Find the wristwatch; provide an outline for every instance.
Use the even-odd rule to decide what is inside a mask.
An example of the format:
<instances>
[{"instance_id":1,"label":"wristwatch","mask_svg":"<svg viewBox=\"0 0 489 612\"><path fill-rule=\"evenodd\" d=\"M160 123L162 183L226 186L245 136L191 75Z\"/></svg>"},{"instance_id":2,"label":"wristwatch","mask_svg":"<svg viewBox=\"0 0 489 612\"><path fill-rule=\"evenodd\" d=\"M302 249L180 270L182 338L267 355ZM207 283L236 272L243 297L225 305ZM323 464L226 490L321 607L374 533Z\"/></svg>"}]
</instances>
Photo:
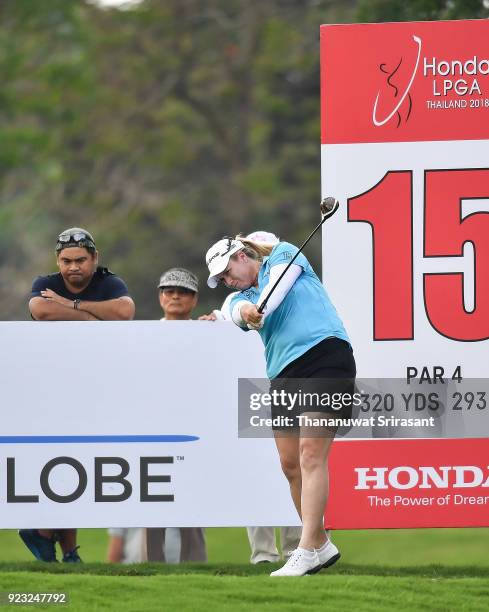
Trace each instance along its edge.
<instances>
[{"instance_id":1,"label":"wristwatch","mask_svg":"<svg viewBox=\"0 0 489 612\"><path fill-rule=\"evenodd\" d=\"M81 300L77 298L73 300L73 308L75 309L79 309L79 306L81 302Z\"/></svg>"}]
</instances>

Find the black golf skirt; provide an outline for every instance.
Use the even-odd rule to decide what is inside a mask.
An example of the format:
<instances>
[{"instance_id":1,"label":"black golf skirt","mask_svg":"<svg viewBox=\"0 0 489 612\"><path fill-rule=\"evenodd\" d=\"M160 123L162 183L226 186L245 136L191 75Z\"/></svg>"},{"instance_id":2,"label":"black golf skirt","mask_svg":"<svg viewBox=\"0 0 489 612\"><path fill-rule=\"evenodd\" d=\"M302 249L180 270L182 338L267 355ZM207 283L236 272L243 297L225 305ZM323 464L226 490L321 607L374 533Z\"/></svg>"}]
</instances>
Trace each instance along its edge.
<instances>
[{"instance_id":1,"label":"black golf skirt","mask_svg":"<svg viewBox=\"0 0 489 612\"><path fill-rule=\"evenodd\" d=\"M285 367L271 382L270 391L272 395L271 411L275 430L296 430L302 428L308 420L304 415L342 419L347 419L351 417L355 385L356 367L352 349L349 343L336 337L330 337L323 340ZM336 430L337 426L330 428Z\"/></svg>"}]
</instances>

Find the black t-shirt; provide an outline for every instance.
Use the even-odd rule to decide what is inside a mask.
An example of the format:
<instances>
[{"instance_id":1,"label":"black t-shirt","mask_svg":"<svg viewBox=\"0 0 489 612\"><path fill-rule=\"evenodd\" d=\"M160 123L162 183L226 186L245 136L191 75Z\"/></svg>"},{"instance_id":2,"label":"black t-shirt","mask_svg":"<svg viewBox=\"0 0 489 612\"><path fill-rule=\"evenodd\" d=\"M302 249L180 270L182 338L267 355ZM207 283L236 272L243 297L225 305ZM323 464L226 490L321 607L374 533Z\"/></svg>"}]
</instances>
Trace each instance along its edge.
<instances>
[{"instance_id":1,"label":"black t-shirt","mask_svg":"<svg viewBox=\"0 0 489 612\"><path fill-rule=\"evenodd\" d=\"M68 290L60 273L56 273L45 276L39 276L33 282L31 293L31 298L36 297L42 297L40 292L49 288L59 295L71 300L77 299L88 301L104 301L129 295L128 288L122 279L115 275L106 268L98 267L87 287L80 292L75 294Z\"/></svg>"}]
</instances>

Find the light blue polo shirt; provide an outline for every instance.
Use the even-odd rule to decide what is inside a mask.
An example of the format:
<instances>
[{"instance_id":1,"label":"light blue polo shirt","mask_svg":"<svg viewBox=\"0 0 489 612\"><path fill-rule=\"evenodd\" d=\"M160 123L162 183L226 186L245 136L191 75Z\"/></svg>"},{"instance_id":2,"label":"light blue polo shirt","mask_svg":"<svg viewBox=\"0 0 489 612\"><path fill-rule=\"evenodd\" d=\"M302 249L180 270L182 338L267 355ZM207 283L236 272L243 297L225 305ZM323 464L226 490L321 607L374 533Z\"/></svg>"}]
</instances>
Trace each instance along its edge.
<instances>
[{"instance_id":1,"label":"light blue polo shirt","mask_svg":"<svg viewBox=\"0 0 489 612\"><path fill-rule=\"evenodd\" d=\"M344 327L326 291L305 256L301 253L293 263L302 267L302 272L282 302L274 312L266 318L263 328L259 332L265 347L265 355L267 366L267 376L274 379L285 367L324 339L333 336L350 342ZM299 249L288 242L280 242L273 249L270 256L264 258L258 277L258 288L252 287L237 294L231 300L231 311L237 301L244 300L256 304L261 292L268 282L271 267L289 262Z\"/></svg>"}]
</instances>

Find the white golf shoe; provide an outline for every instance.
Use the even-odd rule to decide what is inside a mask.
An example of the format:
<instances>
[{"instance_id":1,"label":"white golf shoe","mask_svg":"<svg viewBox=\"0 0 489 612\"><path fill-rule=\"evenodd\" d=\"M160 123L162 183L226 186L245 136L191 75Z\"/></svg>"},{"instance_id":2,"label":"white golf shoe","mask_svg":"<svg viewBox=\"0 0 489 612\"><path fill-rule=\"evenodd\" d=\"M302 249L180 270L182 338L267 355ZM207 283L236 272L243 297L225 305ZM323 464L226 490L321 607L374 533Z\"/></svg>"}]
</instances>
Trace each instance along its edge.
<instances>
[{"instance_id":1,"label":"white golf shoe","mask_svg":"<svg viewBox=\"0 0 489 612\"><path fill-rule=\"evenodd\" d=\"M334 564L341 556L336 546L328 539L322 547L318 549L316 549L322 568L326 568Z\"/></svg>"},{"instance_id":2,"label":"white golf shoe","mask_svg":"<svg viewBox=\"0 0 489 612\"><path fill-rule=\"evenodd\" d=\"M274 577L291 576L302 576L308 574L314 574L322 569L323 565L316 550L309 550L301 548L298 548L293 551L288 560L283 567L271 573L270 576Z\"/></svg>"}]
</instances>

